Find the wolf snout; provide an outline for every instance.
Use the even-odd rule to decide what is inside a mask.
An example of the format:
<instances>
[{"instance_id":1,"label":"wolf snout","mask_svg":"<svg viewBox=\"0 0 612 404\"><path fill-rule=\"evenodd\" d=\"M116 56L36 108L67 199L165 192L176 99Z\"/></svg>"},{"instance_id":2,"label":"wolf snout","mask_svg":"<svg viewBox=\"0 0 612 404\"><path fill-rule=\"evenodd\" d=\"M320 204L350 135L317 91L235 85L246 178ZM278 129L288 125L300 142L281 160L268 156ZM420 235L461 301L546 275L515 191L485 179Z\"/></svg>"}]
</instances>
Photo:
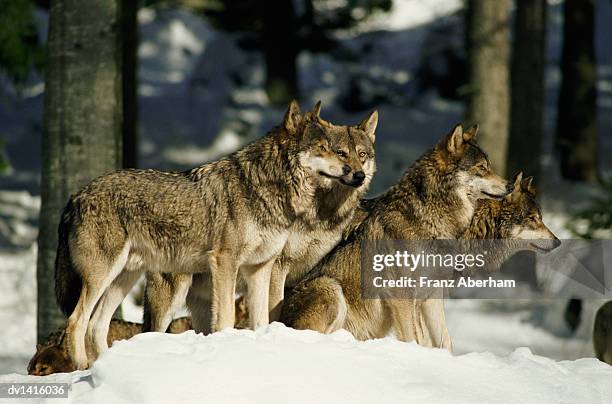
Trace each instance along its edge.
<instances>
[{"instance_id":1,"label":"wolf snout","mask_svg":"<svg viewBox=\"0 0 612 404\"><path fill-rule=\"evenodd\" d=\"M559 247L561 245L561 241L557 237L553 235L553 238L545 238L535 239L530 242L531 245L536 252L544 253L548 253Z\"/></svg>"},{"instance_id":2,"label":"wolf snout","mask_svg":"<svg viewBox=\"0 0 612 404\"><path fill-rule=\"evenodd\" d=\"M357 187L363 184L364 181L366 176L364 172L362 171L355 171L352 176L352 180L350 183L351 186Z\"/></svg>"}]
</instances>

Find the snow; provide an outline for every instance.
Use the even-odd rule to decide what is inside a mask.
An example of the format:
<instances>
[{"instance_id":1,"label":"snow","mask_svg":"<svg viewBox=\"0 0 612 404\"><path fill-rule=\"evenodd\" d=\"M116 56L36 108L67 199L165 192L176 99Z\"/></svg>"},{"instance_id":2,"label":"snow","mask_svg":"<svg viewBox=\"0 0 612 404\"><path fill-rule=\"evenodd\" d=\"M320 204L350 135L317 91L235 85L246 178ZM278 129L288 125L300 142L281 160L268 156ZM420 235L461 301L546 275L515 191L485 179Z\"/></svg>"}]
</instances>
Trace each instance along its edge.
<instances>
[{"instance_id":1,"label":"snow","mask_svg":"<svg viewBox=\"0 0 612 404\"><path fill-rule=\"evenodd\" d=\"M4 361L4 356L13 358L21 357L20 371L24 371L24 357L29 357L34 353L36 337L36 245L34 244L28 249L13 253L0 252L0 311L0 356L0 363ZM0 365L0 373L6 370Z\"/></svg>"},{"instance_id":2,"label":"snow","mask_svg":"<svg viewBox=\"0 0 612 404\"><path fill-rule=\"evenodd\" d=\"M591 334L596 310L604 303L600 301L586 301L581 324L573 337L567 338L571 334L563 320L564 310L567 303L564 299L540 302L527 300L515 301L492 301L452 300L445 302L447 325L453 341L454 353L459 354L474 352L490 352L497 355L508 355L519 347L528 347L536 354L551 358L572 360L594 356Z\"/></svg>"},{"instance_id":3,"label":"snow","mask_svg":"<svg viewBox=\"0 0 612 404\"><path fill-rule=\"evenodd\" d=\"M228 330L206 336L191 331L178 335L151 333L138 335L130 340L118 342L97 361L91 370L63 376L56 375L55 380L73 380L68 403L199 403L204 402L227 403L278 403L290 401L294 403L394 403L398 402L459 403L491 402L502 403L544 403L612 402L612 368L594 359L559 362L533 354L528 348L520 348L505 356L483 353L454 356L444 350L423 348L413 343L402 343L390 338L358 342L345 330L327 336L310 331L297 331L274 323L255 332L246 330ZM0 376L0 382L33 381L41 378L14 375Z\"/></svg>"},{"instance_id":4,"label":"snow","mask_svg":"<svg viewBox=\"0 0 612 404\"><path fill-rule=\"evenodd\" d=\"M26 191L0 191L0 325L0 374L9 371L17 371L24 372L27 359L34 353L36 338L36 261L37 247L34 242L38 233L36 223L40 206L40 198L32 196Z\"/></svg>"},{"instance_id":5,"label":"snow","mask_svg":"<svg viewBox=\"0 0 612 404\"><path fill-rule=\"evenodd\" d=\"M177 402L175 394L191 394L194 390L225 401L247 401L272 393L259 401L356 401L463 401L534 401L585 402L610 401L610 391L598 388L602 378L610 379L609 369L587 358L574 362L558 362L529 354L519 346L555 360L571 360L592 356L591 332L594 314L601 301L585 301L582 323L574 336L568 337L562 318L566 300L545 301L447 301L447 318L457 356L387 339L358 344L343 332L328 336L293 332L275 324L258 332L230 331L208 337L189 334L179 336L141 335L131 341L118 343L90 372L53 376L43 380L82 379L74 388L79 402L120 402L146 394L162 402ZM139 11L141 45L139 49L139 101L140 165L147 168L182 169L222 156L279 123L284 109L271 107L263 89L264 68L261 54L240 49L232 35L213 30L202 18L181 10L144 8ZM462 0L395 0L391 14L381 15L340 36L343 46L355 58L302 52L298 58L300 87L305 108L322 98L324 118L342 123L357 123L368 111L345 111L340 102L353 78L363 84L365 98L386 97L372 105L379 108L381 119L377 136L377 171L370 195L378 194L396 181L402 171L454 124L462 120L462 103L442 99L433 90L414 96L415 71L421 56L421 48L432 26L442 23L456 24L461 19L453 15L461 5ZM0 102L0 134L4 138L13 171L0 180L0 373L22 372L35 347L36 307L36 247L39 189L41 120L44 83L34 79L19 97L2 87L7 99ZM561 9L559 1L550 1L549 18L545 155L541 191L545 221L560 238L572 237L566 227L573 211L598 192L593 187L564 183L559 177L552 146L559 79ZM598 2L596 30L599 67L599 122L602 168L612 169L612 52L609 46L611 2ZM129 295L122 307L126 320L140 321L142 310ZM455 31L445 40L462 41ZM87 381L91 377L99 386L92 390ZM43 34L46 16L39 12Z\"/></svg>"},{"instance_id":6,"label":"snow","mask_svg":"<svg viewBox=\"0 0 612 404\"><path fill-rule=\"evenodd\" d=\"M384 29L391 31L399 31L411 28L431 22L438 18L451 14L459 10L463 5L462 0L394 0L391 15L382 15L367 24L370 28Z\"/></svg>"}]
</instances>

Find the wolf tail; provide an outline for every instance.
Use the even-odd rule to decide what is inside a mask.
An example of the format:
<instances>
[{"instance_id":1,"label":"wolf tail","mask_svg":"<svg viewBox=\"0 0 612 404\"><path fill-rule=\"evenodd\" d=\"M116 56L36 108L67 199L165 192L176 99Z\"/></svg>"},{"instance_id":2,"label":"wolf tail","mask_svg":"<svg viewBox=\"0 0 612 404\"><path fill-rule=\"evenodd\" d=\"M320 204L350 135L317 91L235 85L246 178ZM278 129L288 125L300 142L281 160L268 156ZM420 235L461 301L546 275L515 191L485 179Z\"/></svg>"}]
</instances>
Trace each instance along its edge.
<instances>
[{"instance_id":1,"label":"wolf tail","mask_svg":"<svg viewBox=\"0 0 612 404\"><path fill-rule=\"evenodd\" d=\"M57 303L64 314L69 317L75 308L81 293L82 285L82 281L81 277L74 267L70 254L68 237L70 232L74 216L74 204L70 199L61 216L58 231L58 245L55 264L55 290Z\"/></svg>"},{"instance_id":2,"label":"wolf tail","mask_svg":"<svg viewBox=\"0 0 612 404\"><path fill-rule=\"evenodd\" d=\"M288 326L298 329L308 329L317 331L323 333L331 333L343 327L348 311L348 306L343 293L341 285L335 280L326 276L322 276L308 281L296 287L283 306L281 317L281 321Z\"/></svg>"}]
</instances>

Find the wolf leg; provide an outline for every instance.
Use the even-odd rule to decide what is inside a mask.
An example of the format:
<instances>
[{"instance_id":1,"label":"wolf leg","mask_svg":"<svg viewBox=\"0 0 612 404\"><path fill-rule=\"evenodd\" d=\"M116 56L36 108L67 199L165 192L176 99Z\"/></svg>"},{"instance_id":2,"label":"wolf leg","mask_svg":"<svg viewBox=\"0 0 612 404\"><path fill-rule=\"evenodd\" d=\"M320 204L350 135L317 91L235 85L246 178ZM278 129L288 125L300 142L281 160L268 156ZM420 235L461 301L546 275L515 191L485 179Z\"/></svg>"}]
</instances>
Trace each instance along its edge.
<instances>
[{"instance_id":1,"label":"wolf leg","mask_svg":"<svg viewBox=\"0 0 612 404\"><path fill-rule=\"evenodd\" d=\"M87 338L91 345L93 357L88 358L91 365L96 358L108 348L107 339L109 326L113 315L126 296L130 291L142 273L142 271L128 271L126 270L117 276L108 288L96 306L88 326L87 333Z\"/></svg>"},{"instance_id":2,"label":"wolf leg","mask_svg":"<svg viewBox=\"0 0 612 404\"><path fill-rule=\"evenodd\" d=\"M272 269L269 292L269 309L270 321L278 321L280 318L284 296L284 291L285 281L288 273L278 260L276 260Z\"/></svg>"},{"instance_id":3,"label":"wolf leg","mask_svg":"<svg viewBox=\"0 0 612 404\"><path fill-rule=\"evenodd\" d=\"M193 275L193 281L186 298L187 307L191 313L193 330L197 332L207 334L211 332L211 308L212 304L211 299L211 276L207 273L199 273Z\"/></svg>"},{"instance_id":4,"label":"wolf leg","mask_svg":"<svg viewBox=\"0 0 612 404\"><path fill-rule=\"evenodd\" d=\"M185 304L187 294L192 283L192 274L182 273L148 273L146 281L144 313L143 320L143 332L166 332L170 324L175 313Z\"/></svg>"},{"instance_id":5,"label":"wolf leg","mask_svg":"<svg viewBox=\"0 0 612 404\"><path fill-rule=\"evenodd\" d=\"M233 328L235 320L235 305L234 303L238 270L235 257L228 254L211 252L209 255L209 266L211 273L212 285L211 328L212 332L220 331L225 328Z\"/></svg>"},{"instance_id":6,"label":"wolf leg","mask_svg":"<svg viewBox=\"0 0 612 404\"><path fill-rule=\"evenodd\" d=\"M249 266L244 268L244 275L247 285L247 304L249 316L249 326L254 330L269 323L269 294L271 273L276 259L272 259L267 262L258 266Z\"/></svg>"},{"instance_id":7,"label":"wolf leg","mask_svg":"<svg viewBox=\"0 0 612 404\"><path fill-rule=\"evenodd\" d=\"M446 349L452 352L452 342L448 330L446 326L444 308L444 302L441 296L436 298L428 299L423 302L421 306L421 311L423 320L431 341L431 346Z\"/></svg>"},{"instance_id":8,"label":"wolf leg","mask_svg":"<svg viewBox=\"0 0 612 404\"><path fill-rule=\"evenodd\" d=\"M281 317L281 321L287 325L296 329L308 329L324 333L330 333L344 327L346 322L348 307L341 286L333 279L326 277L320 277L312 280L303 285L299 285L293 292L283 306Z\"/></svg>"},{"instance_id":9,"label":"wolf leg","mask_svg":"<svg viewBox=\"0 0 612 404\"><path fill-rule=\"evenodd\" d=\"M420 343L423 339L418 319L418 303L414 299L398 300L389 300L389 307L391 311L393 322L393 326L397 340L407 342L415 342Z\"/></svg>"},{"instance_id":10,"label":"wolf leg","mask_svg":"<svg viewBox=\"0 0 612 404\"><path fill-rule=\"evenodd\" d=\"M90 317L96 305L107 288L122 270L126 264L130 248L129 243L126 242L109 269L108 265L103 262L88 262L85 257L80 257L79 262L86 262L87 266L79 271L83 279L82 288L78 302L74 310L68 319L66 333L70 356L76 369L81 370L86 369L88 365L88 361L85 344L85 337Z\"/></svg>"}]
</instances>

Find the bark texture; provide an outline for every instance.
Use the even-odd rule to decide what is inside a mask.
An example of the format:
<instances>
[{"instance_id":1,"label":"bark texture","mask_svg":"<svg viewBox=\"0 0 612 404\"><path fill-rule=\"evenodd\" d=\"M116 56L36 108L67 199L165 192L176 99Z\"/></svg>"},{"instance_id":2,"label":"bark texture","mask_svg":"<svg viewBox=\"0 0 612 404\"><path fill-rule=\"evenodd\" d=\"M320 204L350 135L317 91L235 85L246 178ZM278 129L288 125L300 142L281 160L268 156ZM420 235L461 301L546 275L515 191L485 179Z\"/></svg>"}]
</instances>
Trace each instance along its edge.
<instances>
[{"instance_id":1,"label":"bark texture","mask_svg":"<svg viewBox=\"0 0 612 404\"><path fill-rule=\"evenodd\" d=\"M509 126L509 35L508 24L509 0L468 0L466 12L466 40L468 63L468 74L466 120L468 124L478 123L480 127L478 141L488 154L496 172L501 175L505 175Z\"/></svg>"},{"instance_id":2,"label":"bark texture","mask_svg":"<svg viewBox=\"0 0 612 404\"><path fill-rule=\"evenodd\" d=\"M564 7L563 50L561 63L562 81L558 105L557 128L557 144L560 155L561 174L564 178L576 181L599 182L600 178L598 167L598 141L596 108L597 96L596 84L597 80L596 59L594 41L594 0L565 0Z\"/></svg>"},{"instance_id":3,"label":"bark texture","mask_svg":"<svg viewBox=\"0 0 612 404\"><path fill-rule=\"evenodd\" d=\"M507 172L510 175L522 170L525 176L533 176L536 184L540 177L540 164L541 160L544 117L545 77L546 16L547 0L516 0L516 10L514 20L511 69L511 84L510 135L508 151Z\"/></svg>"},{"instance_id":4,"label":"bark texture","mask_svg":"<svg viewBox=\"0 0 612 404\"><path fill-rule=\"evenodd\" d=\"M44 112L44 129L42 151L43 168L41 190L42 201L38 245L37 283L38 294L37 329L39 343L44 341L48 335L65 321L57 306L54 288L54 266L57 244L57 232L59 217L69 195L96 177L121 166L122 158L122 53L120 49L120 10L117 0L58 0L51 3L49 20L48 59Z\"/></svg>"}]
</instances>

